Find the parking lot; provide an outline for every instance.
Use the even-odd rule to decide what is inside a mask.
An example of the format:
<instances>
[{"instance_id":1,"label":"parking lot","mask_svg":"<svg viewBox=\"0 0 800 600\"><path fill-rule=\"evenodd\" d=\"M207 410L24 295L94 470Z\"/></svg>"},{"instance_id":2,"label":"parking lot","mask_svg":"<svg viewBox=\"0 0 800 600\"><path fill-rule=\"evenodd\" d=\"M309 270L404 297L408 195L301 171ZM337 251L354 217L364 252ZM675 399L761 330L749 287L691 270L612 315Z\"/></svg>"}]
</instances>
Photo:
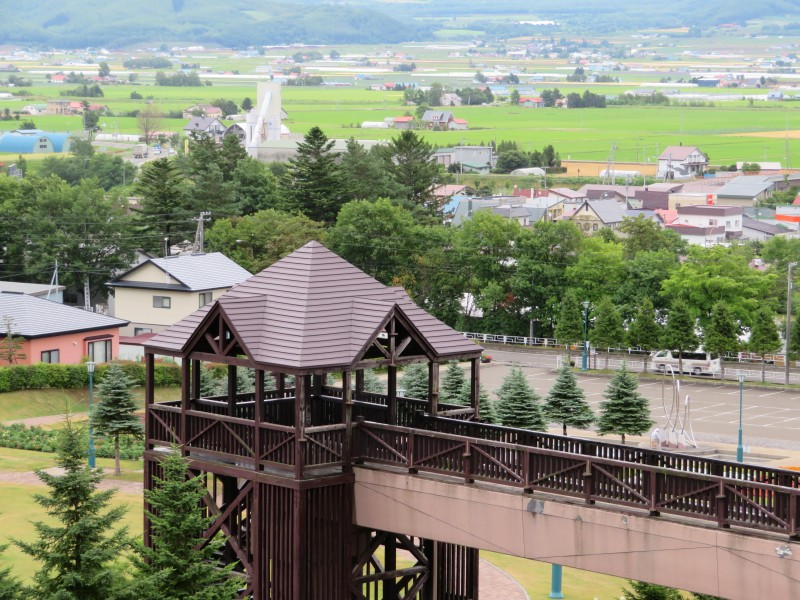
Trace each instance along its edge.
<instances>
[{"instance_id":1,"label":"parking lot","mask_svg":"<svg viewBox=\"0 0 800 600\"><path fill-rule=\"evenodd\" d=\"M746 383L743 390L743 426L745 445L769 448L782 448L800 451L800 390L786 391L762 388ZM722 385L718 382L683 377L680 384L681 413L686 395L689 395L690 419L697 442L737 444L739 417L739 388L737 384ZM548 393L556 378L556 356L492 351L493 363L481 365L481 381L492 396L513 364L521 366L530 384L543 397ZM673 391L671 377L642 380L639 387L641 393L650 401L651 413L658 426L663 426L667 419L662 402L662 395L668 411L672 407ZM610 377L601 375L578 375L579 381L592 408L597 411Z\"/></svg>"}]
</instances>

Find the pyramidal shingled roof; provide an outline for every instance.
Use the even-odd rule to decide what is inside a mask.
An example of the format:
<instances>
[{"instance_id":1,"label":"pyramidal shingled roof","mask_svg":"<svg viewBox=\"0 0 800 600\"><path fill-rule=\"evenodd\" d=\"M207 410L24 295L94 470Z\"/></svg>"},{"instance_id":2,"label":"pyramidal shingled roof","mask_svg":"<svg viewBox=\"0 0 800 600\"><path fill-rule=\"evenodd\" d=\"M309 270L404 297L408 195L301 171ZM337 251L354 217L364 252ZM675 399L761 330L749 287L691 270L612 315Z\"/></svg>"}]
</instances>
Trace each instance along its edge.
<instances>
[{"instance_id":1,"label":"pyramidal shingled roof","mask_svg":"<svg viewBox=\"0 0 800 600\"><path fill-rule=\"evenodd\" d=\"M244 346L257 363L279 368L306 369L337 367L343 368L353 364L393 310L405 318L428 344L436 358L480 355L481 348L417 306L402 288L387 287L352 265L316 241L312 241L276 263L232 288L212 304L204 307L152 338L145 346L154 352L181 353L187 352L186 343L212 307L217 304L239 336Z\"/></svg>"}]
</instances>

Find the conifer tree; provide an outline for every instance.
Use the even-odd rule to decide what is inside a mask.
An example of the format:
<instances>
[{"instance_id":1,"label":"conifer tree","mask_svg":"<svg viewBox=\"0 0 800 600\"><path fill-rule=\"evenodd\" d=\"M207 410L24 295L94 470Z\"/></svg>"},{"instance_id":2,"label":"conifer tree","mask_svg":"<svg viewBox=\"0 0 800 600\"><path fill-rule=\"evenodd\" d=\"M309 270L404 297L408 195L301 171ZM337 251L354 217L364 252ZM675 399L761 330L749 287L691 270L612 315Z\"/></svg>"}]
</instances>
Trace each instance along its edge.
<instances>
[{"instance_id":1,"label":"conifer tree","mask_svg":"<svg viewBox=\"0 0 800 600\"><path fill-rule=\"evenodd\" d=\"M768 308L763 308L756 313L752 325L750 339L748 343L748 348L753 352L761 356L762 369L761 376L761 382L765 381L765 354L776 352L780 350L781 346L781 339L773 316L773 312Z\"/></svg>"},{"instance_id":2,"label":"conifer tree","mask_svg":"<svg viewBox=\"0 0 800 600\"><path fill-rule=\"evenodd\" d=\"M724 302L719 302L713 306L709 321L703 331L703 345L706 352L719 354L722 380L725 376L724 355L729 352L736 352L739 347L738 336L740 332L740 326Z\"/></svg>"},{"instance_id":3,"label":"conifer tree","mask_svg":"<svg viewBox=\"0 0 800 600\"><path fill-rule=\"evenodd\" d=\"M179 600L223 600L236 598L241 582L230 575L235 563L223 567L213 558L226 542L218 535L204 546L203 533L215 516L205 516L202 506L202 499L207 492L202 476L187 478L188 470L186 461L175 448L160 461L164 478L155 477L153 489L144 492L148 506L146 514L151 526L152 547L141 547L134 560L137 570L133 585L135 596L143 600L154 600L164 598Z\"/></svg>"},{"instance_id":4,"label":"conifer tree","mask_svg":"<svg viewBox=\"0 0 800 600\"><path fill-rule=\"evenodd\" d=\"M478 404L479 408L480 420L486 423L495 424L499 423L495 402L490 397L484 385L480 383ZM459 404L466 406L470 406L471 402L471 381L465 380L462 386L460 395Z\"/></svg>"},{"instance_id":5,"label":"conifer tree","mask_svg":"<svg viewBox=\"0 0 800 600\"><path fill-rule=\"evenodd\" d=\"M114 439L115 458L115 473L120 476L120 435L142 436L144 432L144 426L139 416L135 414L138 407L134 399L132 389L136 386L134 381L128 377L120 365L116 364L110 364L107 369L106 374L98 385L98 395L101 401L94 410L92 416L92 425L99 434L109 436Z\"/></svg>"},{"instance_id":6,"label":"conifer tree","mask_svg":"<svg viewBox=\"0 0 800 600\"><path fill-rule=\"evenodd\" d=\"M598 349L602 348L606 349L605 369L608 369L610 349L620 347L624 340L625 333L621 316L609 297L605 296L597 303L594 310L595 316L594 326L589 333L589 338L593 346Z\"/></svg>"},{"instance_id":7,"label":"conifer tree","mask_svg":"<svg viewBox=\"0 0 800 600\"><path fill-rule=\"evenodd\" d=\"M640 581L628 580L629 587L624 590L625 597L631 600L683 600L683 595L676 589L672 588Z\"/></svg>"},{"instance_id":8,"label":"conifer tree","mask_svg":"<svg viewBox=\"0 0 800 600\"><path fill-rule=\"evenodd\" d=\"M647 431L655 422L651 420L648 400L638 393L638 378L627 369L627 365L623 363L622 367L612 377L603 395L606 400L600 403L600 414L597 420L597 430L600 435L611 434L620 434L623 445L625 442L625 434L640 435Z\"/></svg>"},{"instance_id":9,"label":"conifer tree","mask_svg":"<svg viewBox=\"0 0 800 600\"><path fill-rule=\"evenodd\" d=\"M221 379L214 377L213 373L208 369L200 367L200 396L206 398L223 394L226 388L225 384Z\"/></svg>"},{"instance_id":10,"label":"conifer tree","mask_svg":"<svg viewBox=\"0 0 800 600\"><path fill-rule=\"evenodd\" d=\"M285 208L290 212L301 212L313 220L329 223L334 223L345 198L341 193L341 182L340 171L332 151L334 141L329 139L318 126L313 126L298 145L296 156L290 159L281 187L285 195Z\"/></svg>"},{"instance_id":11,"label":"conifer tree","mask_svg":"<svg viewBox=\"0 0 800 600\"><path fill-rule=\"evenodd\" d=\"M414 363L404 368L400 381L400 385L404 390L404 396L409 398L424 399L428 399L428 366L424 363Z\"/></svg>"},{"instance_id":12,"label":"conifer tree","mask_svg":"<svg viewBox=\"0 0 800 600\"><path fill-rule=\"evenodd\" d=\"M461 398L461 390L466 380L463 369L459 365L458 361L451 361L448 365L443 376L440 391L440 402L452 404L460 404Z\"/></svg>"},{"instance_id":13,"label":"conifer tree","mask_svg":"<svg viewBox=\"0 0 800 600\"><path fill-rule=\"evenodd\" d=\"M11 573L11 569L8 567L0 567L0 599L5 600L21 600L24 598L23 587L20 583ZM8 546L3 544L0 548L0 556L2 555Z\"/></svg>"},{"instance_id":14,"label":"conifer tree","mask_svg":"<svg viewBox=\"0 0 800 600\"><path fill-rule=\"evenodd\" d=\"M630 324L627 333L627 341L628 345L639 348L644 351L644 372L647 372L649 353L659 348L661 344L660 340L662 333L661 326L656 322L654 307L650 298L645 298L637 311L633 321Z\"/></svg>"},{"instance_id":15,"label":"conifer tree","mask_svg":"<svg viewBox=\"0 0 800 600\"><path fill-rule=\"evenodd\" d=\"M583 340L584 330L584 318L581 305L578 300L576 293L572 290L568 290L564 295L562 299L561 308L554 332L555 337L561 342L566 344L568 363L571 356L571 345Z\"/></svg>"},{"instance_id":16,"label":"conifer tree","mask_svg":"<svg viewBox=\"0 0 800 600\"><path fill-rule=\"evenodd\" d=\"M695 332L695 318L690 314L689 307L681 300L675 300L672 304L668 312L667 321L662 337L662 344L665 349L678 352L679 362L679 372L682 373L682 353L695 350L699 344L699 340Z\"/></svg>"},{"instance_id":17,"label":"conifer tree","mask_svg":"<svg viewBox=\"0 0 800 600\"><path fill-rule=\"evenodd\" d=\"M364 369L364 391L381 394L386 393L386 385L378 377L373 369Z\"/></svg>"},{"instance_id":18,"label":"conifer tree","mask_svg":"<svg viewBox=\"0 0 800 600\"><path fill-rule=\"evenodd\" d=\"M38 538L33 542L13 541L23 552L39 563L39 569L33 579L31 597L65 600L102 600L114 597L124 580L112 564L132 544L125 528L114 529L125 514L125 507L108 508L115 490L98 491L97 487L104 477L101 469L89 469L85 462L85 435L67 420L66 426L59 431L56 465L65 471L62 475L53 475L41 470L35 472L48 489L47 494L34 494L34 499L50 518L47 522L37 521L33 523Z\"/></svg>"},{"instance_id":19,"label":"conifer tree","mask_svg":"<svg viewBox=\"0 0 800 600\"><path fill-rule=\"evenodd\" d=\"M527 382L520 368L514 367L504 379L497 392L498 400L496 407L501 424L511 427L542 431L546 431L546 422L540 404L540 398Z\"/></svg>"},{"instance_id":20,"label":"conifer tree","mask_svg":"<svg viewBox=\"0 0 800 600\"><path fill-rule=\"evenodd\" d=\"M576 376L568 364L564 364L559 370L556 380L545 400L543 411L548 421L563 424L563 435L567 436L567 427L571 426L580 429L588 429L595 419L594 415L585 398L585 394L578 384Z\"/></svg>"}]
</instances>

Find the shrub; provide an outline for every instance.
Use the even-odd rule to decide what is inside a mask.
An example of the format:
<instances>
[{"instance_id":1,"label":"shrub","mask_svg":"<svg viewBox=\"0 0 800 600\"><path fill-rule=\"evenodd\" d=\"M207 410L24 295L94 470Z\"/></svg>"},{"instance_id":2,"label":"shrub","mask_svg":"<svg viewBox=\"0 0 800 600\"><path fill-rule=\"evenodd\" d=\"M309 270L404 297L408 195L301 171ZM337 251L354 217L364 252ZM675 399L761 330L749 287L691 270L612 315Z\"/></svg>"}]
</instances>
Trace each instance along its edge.
<instances>
[{"instance_id":1,"label":"shrub","mask_svg":"<svg viewBox=\"0 0 800 600\"><path fill-rule=\"evenodd\" d=\"M13 424L9 425L0 425L0 447L20 449L43 452L56 452L58 430L44 429L40 427L27 427L22 424ZM120 458L127 460L137 460L141 458L144 446L140 438L129 435L121 435L120 440ZM112 437L95 436L96 456L104 458L114 458L114 441ZM88 450L88 429L85 438L85 445Z\"/></svg>"},{"instance_id":2,"label":"shrub","mask_svg":"<svg viewBox=\"0 0 800 600\"><path fill-rule=\"evenodd\" d=\"M60 389L76 389L88 387L89 378L85 364L71 365L38 363L33 365L16 365L4 367L0 367L0 393L29 389L55 388ZM154 382L157 387L169 387L180 386L181 380L181 371L177 364L171 363L156 363L154 373ZM136 384L142 386L145 382L145 366L142 362L119 362L127 375L133 379ZM107 369L107 365L98 365L94 375L94 383L100 383Z\"/></svg>"}]
</instances>

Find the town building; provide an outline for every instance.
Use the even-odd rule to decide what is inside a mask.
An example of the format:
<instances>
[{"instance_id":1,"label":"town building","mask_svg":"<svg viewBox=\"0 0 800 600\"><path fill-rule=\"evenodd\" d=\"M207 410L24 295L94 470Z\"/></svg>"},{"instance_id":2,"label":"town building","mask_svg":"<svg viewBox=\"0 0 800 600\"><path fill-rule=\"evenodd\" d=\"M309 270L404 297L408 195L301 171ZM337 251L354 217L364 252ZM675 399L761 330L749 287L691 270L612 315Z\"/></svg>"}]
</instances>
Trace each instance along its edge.
<instances>
[{"instance_id":1,"label":"town building","mask_svg":"<svg viewBox=\"0 0 800 600\"><path fill-rule=\"evenodd\" d=\"M670 146L666 147L659 157L658 162L657 177L664 179L675 179L696 177L704 172L708 165L708 159L699 148L692 146L684 146Z\"/></svg>"}]
</instances>

